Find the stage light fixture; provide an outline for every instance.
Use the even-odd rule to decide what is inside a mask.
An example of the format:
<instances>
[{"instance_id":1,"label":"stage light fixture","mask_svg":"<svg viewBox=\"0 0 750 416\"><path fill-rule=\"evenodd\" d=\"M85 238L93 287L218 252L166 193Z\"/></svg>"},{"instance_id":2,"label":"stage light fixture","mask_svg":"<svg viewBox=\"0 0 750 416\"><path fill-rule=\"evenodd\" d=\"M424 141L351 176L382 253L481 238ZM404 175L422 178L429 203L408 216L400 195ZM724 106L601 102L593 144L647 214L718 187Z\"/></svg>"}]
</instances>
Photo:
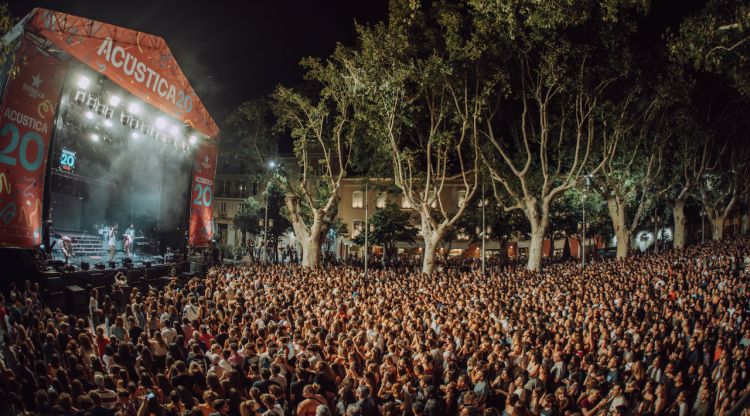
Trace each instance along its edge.
<instances>
[{"instance_id":1,"label":"stage light fixture","mask_svg":"<svg viewBox=\"0 0 750 416\"><path fill-rule=\"evenodd\" d=\"M104 104L98 103L97 104L95 107L95 110L98 115L102 115L106 111L106 107Z\"/></svg>"},{"instance_id":2,"label":"stage light fixture","mask_svg":"<svg viewBox=\"0 0 750 416\"><path fill-rule=\"evenodd\" d=\"M173 125L173 126L170 127L169 131L173 136L177 136L179 133L179 129L178 127Z\"/></svg>"},{"instance_id":3,"label":"stage light fixture","mask_svg":"<svg viewBox=\"0 0 750 416\"><path fill-rule=\"evenodd\" d=\"M190 143L191 145L195 145L197 142L197 136L193 135L191 135L190 138Z\"/></svg>"},{"instance_id":4,"label":"stage light fixture","mask_svg":"<svg viewBox=\"0 0 750 416\"><path fill-rule=\"evenodd\" d=\"M138 128L140 125L141 121L135 118L131 118L130 122L129 124L132 129L138 129Z\"/></svg>"},{"instance_id":5,"label":"stage light fixture","mask_svg":"<svg viewBox=\"0 0 750 416\"><path fill-rule=\"evenodd\" d=\"M113 123L108 119L104 121L104 125L109 128L113 126Z\"/></svg>"},{"instance_id":6,"label":"stage light fixture","mask_svg":"<svg viewBox=\"0 0 750 416\"><path fill-rule=\"evenodd\" d=\"M89 109L93 110L96 107L97 103L98 100L93 96L89 94L87 99L86 101L86 105Z\"/></svg>"},{"instance_id":7,"label":"stage light fixture","mask_svg":"<svg viewBox=\"0 0 750 416\"><path fill-rule=\"evenodd\" d=\"M128 108L128 112L132 113L132 114L136 115L140 114L141 110L141 108L137 103L133 102L129 104Z\"/></svg>"},{"instance_id":8,"label":"stage light fixture","mask_svg":"<svg viewBox=\"0 0 750 416\"><path fill-rule=\"evenodd\" d=\"M94 116L93 112L89 111L88 111L85 113L85 117L90 120L94 118Z\"/></svg>"},{"instance_id":9,"label":"stage light fixture","mask_svg":"<svg viewBox=\"0 0 750 416\"><path fill-rule=\"evenodd\" d=\"M131 137L134 139L138 139L140 136L138 132L137 131L133 131L131 134Z\"/></svg>"},{"instance_id":10,"label":"stage light fixture","mask_svg":"<svg viewBox=\"0 0 750 416\"><path fill-rule=\"evenodd\" d=\"M115 107L120 104L120 97L116 95L112 95L109 99L109 104Z\"/></svg>"},{"instance_id":11,"label":"stage light fixture","mask_svg":"<svg viewBox=\"0 0 750 416\"><path fill-rule=\"evenodd\" d=\"M92 134L91 135L91 139L96 142L99 141L99 137L100 138L98 134L94 133Z\"/></svg>"},{"instance_id":12,"label":"stage light fixture","mask_svg":"<svg viewBox=\"0 0 750 416\"><path fill-rule=\"evenodd\" d=\"M86 98L86 94L85 92L81 90L77 90L75 96L74 95L74 100L77 104L82 105Z\"/></svg>"},{"instance_id":13,"label":"stage light fixture","mask_svg":"<svg viewBox=\"0 0 750 416\"><path fill-rule=\"evenodd\" d=\"M160 117L156 119L155 123L155 127L160 130L164 129L166 125L166 121L162 118Z\"/></svg>"},{"instance_id":14,"label":"stage light fixture","mask_svg":"<svg viewBox=\"0 0 750 416\"><path fill-rule=\"evenodd\" d=\"M120 116L120 121L123 126L125 126L129 124L131 118L132 118L130 114L125 112L122 112Z\"/></svg>"},{"instance_id":15,"label":"stage light fixture","mask_svg":"<svg viewBox=\"0 0 750 416\"><path fill-rule=\"evenodd\" d=\"M106 107L104 113L104 117L106 117L108 119L112 118L113 114L113 109L110 107Z\"/></svg>"},{"instance_id":16,"label":"stage light fixture","mask_svg":"<svg viewBox=\"0 0 750 416\"><path fill-rule=\"evenodd\" d=\"M90 84L90 79L87 77L82 75L82 76L79 77L78 82L77 84L79 88L83 89L87 89Z\"/></svg>"}]
</instances>

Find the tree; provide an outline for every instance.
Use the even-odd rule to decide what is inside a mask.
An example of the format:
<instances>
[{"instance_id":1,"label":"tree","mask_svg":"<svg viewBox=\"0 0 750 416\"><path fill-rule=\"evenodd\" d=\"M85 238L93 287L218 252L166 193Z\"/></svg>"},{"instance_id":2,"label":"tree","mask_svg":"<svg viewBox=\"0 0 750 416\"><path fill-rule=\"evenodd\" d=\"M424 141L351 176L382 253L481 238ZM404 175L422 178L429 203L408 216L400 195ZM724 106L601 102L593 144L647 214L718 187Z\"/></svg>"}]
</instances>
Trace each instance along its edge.
<instances>
[{"instance_id":1,"label":"tree","mask_svg":"<svg viewBox=\"0 0 750 416\"><path fill-rule=\"evenodd\" d=\"M594 116L602 101L601 97L608 85L627 71L630 60L626 39L629 21L626 16L642 7L638 1L615 1L604 3L593 1L557 2L517 1L513 0L490 2L475 0L469 2L475 17L475 31L485 44L500 45L496 55L510 57L499 71L508 78L508 94L498 94L496 111L484 120L484 135L487 140L486 151L482 151L483 161L491 173L494 193L507 210L518 210L524 213L532 230L527 268L534 271L540 269L543 242L548 229L553 202L575 186L584 169L594 165L588 173L596 173L606 159L596 162L591 150L598 136Z\"/></svg>"},{"instance_id":2,"label":"tree","mask_svg":"<svg viewBox=\"0 0 750 416\"><path fill-rule=\"evenodd\" d=\"M717 74L730 81L741 94L746 97L750 96L750 67L747 60L750 55L750 4L740 0L708 0L703 8L682 20L678 33L670 36L669 49L671 54L677 61L688 64L697 69Z\"/></svg>"},{"instance_id":3,"label":"tree","mask_svg":"<svg viewBox=\"0 0 750 416\"><path fill-rule=\"evenodd\" d=\"M222 126L221 155L222 160L239 160L243 168L241 173L250 175L258 182L268 180L270 172L266 167L270 161L275 159L278 153L278 143L277 138L273 136L271 129L271 114L269 106L265 99L254 99L242 103L227 116Z\"/></svg>"},{"instance_id":4,"label":"tree","mask_svg":"<svg viewBox=\"0 0 750 416\"><path fill-rule=\"evenodd\" d=\"M451 187L464 191L466 202L472 199L478 187L479 161L477 142L479 133L478 125L487 108L487 97L498 81L483 74L482 55L460 37L462 26L459 13L445 4L436 10L423 11L417 2L401 3L392 1L388 24L381 23L370 28L358 27L360 45L353 73L354 78L364 84L367 92L364 111L359 116L366 121L373 140L380 144L380 152L390 160L394 182L408 203L409 209L419 216L421 234L424 240L423 273L430 274L434 268L436 251L445 235L463 215L466 204L456 207L445 203L444 197Z\"/></svg>"},{"instance_id":5,"label":"tree","mask_svg":"<svg viewBox=\"0 0 750 416\"><path fill-rule=\"evenodd\" d=\"M295 155L302 173L287 172L279 183L284 188L286 212L302 248L302 267L314 269L320 267L322 244L337 213L341 181L347 174L357 124L353 116L357 98L360 92L356 83L351 81L347 69L350 53L340 44L326 61L313 58L303 59L302 65L307 71L305 78L316 90L312 93L305 93L300 90L279 86L272 95L272 107L277 119L277 128L291 133ZM318 155L323 162L321 167L311 158L313 154Z\"/></svg>"},{"instance_id":6,"label":"tree","mask_svg":"<svg viewBox=\"0 0 750 416\"><path fill-rule=\"evenodd\" d=\"M240 229L243 234L247 233L256 234L259 232L259 220L263 218L262 213L263 206L253 197L248 197L242 204L240 210L235 214L234 223L237 228Z\"/></svg>"},{"instance_id":7,"label":"tree","mask_svg":"<svg viewBox=\"0 0 750 416\"><path fill-rule=\"evenodd\" d=\"M379 245L383 247L383 262L384 264L395 254L396 244L400 242L409 243L414 243L417 234L417 230L412 224L411 212L400 209L396 203L388 203L382 208L377 208L369 221L370 226L372 230L366 230L357 235L354 239L355 244L363 246L365 238L365 232L369 232L368 239L369 244L375 245Z\"/></svg>"}]
</instances>

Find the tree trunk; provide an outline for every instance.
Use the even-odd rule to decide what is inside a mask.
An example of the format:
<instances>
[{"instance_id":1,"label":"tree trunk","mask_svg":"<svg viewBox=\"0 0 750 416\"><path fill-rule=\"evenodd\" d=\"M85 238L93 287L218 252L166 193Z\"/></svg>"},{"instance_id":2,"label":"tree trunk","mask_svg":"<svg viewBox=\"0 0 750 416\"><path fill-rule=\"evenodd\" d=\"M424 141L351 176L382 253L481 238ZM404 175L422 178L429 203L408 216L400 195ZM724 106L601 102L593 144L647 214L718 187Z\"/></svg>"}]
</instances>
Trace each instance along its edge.
<instances>
[{"instance_id":1,"label":"tree trunk","mask_svg":"<svg viewBox=\"0 0 750 416\"><path fill-rule=\"evenodd\" d=\"M681 249L685 248L687 236L686 235L686 217L684 211L686 201L677 199L675 202L672 210L673 212L674 227L673 246L676 249Z\"/></svg>"},{"instance_id":2,"label":"tree trunk","mask_svg":"<svg viewBox=\"0 0 750 416\"><path fill-rule=\"evenodd\" d=\"M630 234L625 223L625 209L624 204L616 197L611 195L607 197L607 203L611 221L613 226L613 230L617 238L617 253L616 255L618 259L623 259L627 257L630 249Z\"/></svg>"},{"instance_id":3,"label":"tree trunk","mask_svg":"<svg viewBox=\"0 0 750 416\"><path fill-rule=\"evenodd\" d=\"M748 228L750 224L749 219L749 217L747 213L746 213L741 216L741 234L744 234L748 232Z\"/></svg>"},{"instance_id":4,"label":"tree trunk","mask_svg":"<svg viewBox=\"0 0 750 416\"><path fill-rule=\"evenodd\" d=\"M542 254L545 237L544 228L532 221L531 226L531 239L529 249L529 255L527 265L527 270L537 271L541 270L541 264Z\"/></svg>"},{"instance_id":5,"label":"tree trunk","mask_svg":"<svg viewBox=\"0 0 750 416\"><path fill-rule=\"evenodd\" d=\"M726 220L725 216L719 215L709 216L709 220L711 228L712 235L712 239L715 241L721 240L723 238L724 226Z\"/></svg>"},{"instance_id":6,"label":"tree trunk","mask_svg":"<svg viewBox=\"0 0 750 416\"><path fill-rule=\"evenodd\" d=\"M314 238L309 238L304 240L300 241L302 248L302 266L309 269L318 269L321 265L321 246L317 243L318 239Z\"/></svg>"},{"instance_id":7,"label":"tree trunk","mask_svg":"<svg viewBox=\"0 0 750 416\"><path fill-rule=\"evenodd\" d=\"M437 254L437 248L440 242L440 238L430 238L425 240L422 273L425 274L430 275L434 270L436 254Z\"/></svg>"}]
</instances>

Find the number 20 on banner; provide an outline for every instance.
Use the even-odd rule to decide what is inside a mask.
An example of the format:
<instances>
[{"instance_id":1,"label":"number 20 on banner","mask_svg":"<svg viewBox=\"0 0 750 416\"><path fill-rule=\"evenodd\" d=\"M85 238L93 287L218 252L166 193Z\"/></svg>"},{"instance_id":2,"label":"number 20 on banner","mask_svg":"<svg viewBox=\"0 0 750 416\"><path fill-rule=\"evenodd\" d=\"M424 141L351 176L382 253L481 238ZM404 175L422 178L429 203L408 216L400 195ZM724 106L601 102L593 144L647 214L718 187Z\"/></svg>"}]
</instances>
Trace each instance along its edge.
<instances>
[{"instance_id":1,"label":"number 20 on banner","mask_svg":"<svg viewBox=\"0 0 750 416\"><path fill-rule=\"evenodd\" d=\"M21 136L18 127L12 123L6 123L0 130L0 136L5 137L10 133L10 141L4 148L0 150L0 163L16 167L17 159L9 154L13 152L20 146L18 158L23 168L28 171L34 172L41 166L44 155L44 143L42 137L34 131L28 131ZM32 161L29 160L29 144L35 143L37 147L36 158Z\"/></svg>"},{"instance_id":2,"label":"number 20 on banner","mask_svg":"<svg viewBox=\"0 0 750 416\"><path fill-rule=\"evenodd\" d=\"M210 207L212 203L212 189L210 185L204 185L200 183L196 183L194 189L197 193L197 195L193 201L193 205L202 206Z\"/></svg>"}]
</instances>

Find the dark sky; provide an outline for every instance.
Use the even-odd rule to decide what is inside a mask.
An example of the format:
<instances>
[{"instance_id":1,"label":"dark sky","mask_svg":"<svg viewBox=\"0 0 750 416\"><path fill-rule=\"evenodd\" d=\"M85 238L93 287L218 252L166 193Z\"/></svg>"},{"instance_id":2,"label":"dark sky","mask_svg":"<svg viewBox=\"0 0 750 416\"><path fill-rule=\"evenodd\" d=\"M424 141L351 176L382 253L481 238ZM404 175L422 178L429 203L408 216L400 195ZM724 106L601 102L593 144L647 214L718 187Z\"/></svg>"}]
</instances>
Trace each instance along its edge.
<instances>
[{"instance_id":1,"label":"dark sky","mask_svg":"<svg viewBox=\"0 0 750 416\"><path fill-rule=\"evenodd\" d=\"M19 19L36 7L42 7L109 23L161 36L165 39L181 68L216 121L220 122L229 111L244 100L268 94L279 83L293 85L301 81L302 73L298 64L301 58L308 56L324 57L331 53L337 41L351 46L355 40L354 22L371 23L384 19L387 12L387 0L316 0L312 1L268 0L225 1L219 0L190 1L82 0L50 1L18 0L9 2L11 12Z\"/></svg>"}]
</instances>

